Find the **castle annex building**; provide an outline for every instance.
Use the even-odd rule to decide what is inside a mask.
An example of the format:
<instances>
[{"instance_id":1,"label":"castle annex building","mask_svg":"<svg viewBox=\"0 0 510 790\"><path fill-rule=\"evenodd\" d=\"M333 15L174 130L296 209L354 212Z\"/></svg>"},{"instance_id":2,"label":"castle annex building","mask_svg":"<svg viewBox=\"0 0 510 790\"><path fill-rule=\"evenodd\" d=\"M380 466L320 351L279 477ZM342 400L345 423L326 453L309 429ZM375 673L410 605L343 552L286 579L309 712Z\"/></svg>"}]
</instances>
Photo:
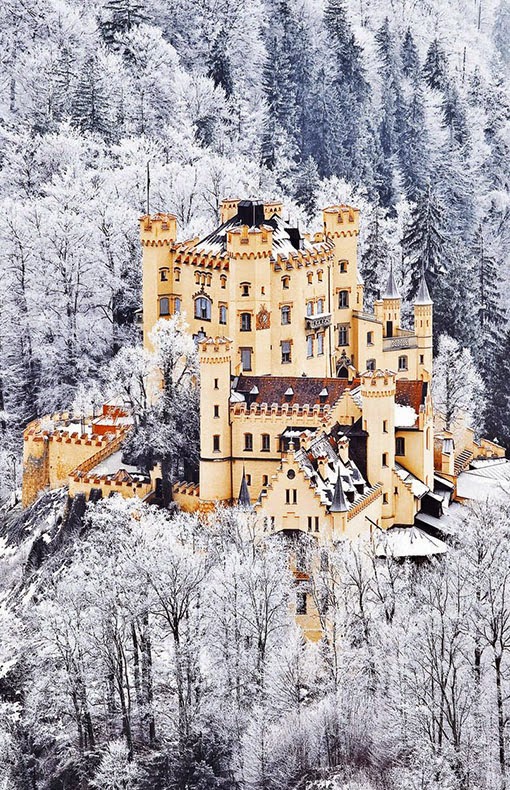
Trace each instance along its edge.
<instances>
[{"instance_id":1,"label":"castle annex building","mask_svg":"<svg viewBox=\"0 0 510 790\"><path fill-rule=\"evenodd\" d=\"M143 343L150 349L150 333L158 320L183 311L198 345L201 371L201 429L199 482L175 481L174 498L184 510L208 512L218 504L240 503L255 514L258 528L264 533L304 534L324 544L359 535L406 535L409 556L444 552L445 544L421 531L437 524L451 496L455 494L456 478L474 459L502 457L505 450L492 442L475 440L473 432L465 428L454 436L445 430L434 434L434 415L431 397L433 305L424 279L415 302L412 328L401 325L401 298L392 271L372 314L363 310L363 283L357 268L358 209L341 205L325 208L321 232L305 234L285 223L283 204L244 200L224 200L217 228L204 238L179 242L176 218L166 213L139 219L143 257ZM68 482L70 493L105 495L111 491L151 501L157 488L158 469L149 475L123 465L120 447L130 416L107 408L100 418L87 418L78 432L75 418L60 414L53 422L32 423L25 433L24 504L29 504L43 489Z\"/></svg>"}]
</instances>

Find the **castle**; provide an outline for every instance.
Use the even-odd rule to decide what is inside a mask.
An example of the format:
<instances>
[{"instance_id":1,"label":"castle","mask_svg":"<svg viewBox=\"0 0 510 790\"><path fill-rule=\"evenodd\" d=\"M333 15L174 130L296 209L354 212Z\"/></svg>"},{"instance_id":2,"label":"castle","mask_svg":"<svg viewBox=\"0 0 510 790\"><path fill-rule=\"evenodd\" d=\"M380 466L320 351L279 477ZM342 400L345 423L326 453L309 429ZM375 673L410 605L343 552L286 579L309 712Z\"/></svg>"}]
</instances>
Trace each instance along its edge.
<instances>
[{"instance_id":1,"label":"castle","mask_svg":"<svg viewBox=\"0 0 510 790\"><path fill-rule=\"evenodd\" d=\"M161 213L139 219L143 257L143 343L150 349L150 333L158 320L183 311L199 348L201 429L199 482L179 481L174 484L174 499L184 510L208 512L218 504L239 503L256 514L260 530L267 533L307 534L325 545L343 538L424 526L440 518L445 501L455 492L455 478L473 458L503 456L504 449L489 441L476 441L472 431L465 428L455 436L445 430L434 433L434 416L431 397L433 306L424 278L414 305L413 329L401 326L401 298L391 269L385 289L371 314L363 310L363 282L358 270L357 250L359 211L343 204L323 209L323 229L312 236L286 224L281 203L226 199L221 206L219 227L204 238L178 242L176 217ZM101 414L78 422L66 414L33 423L25 430L23 504L28 505L43 489L68 483L70 494L105 495L111 491L151 501L157 486L158 468L148 475L122 464L120 448L130 416L106 406Z\"/></svg>"}]
</instances>

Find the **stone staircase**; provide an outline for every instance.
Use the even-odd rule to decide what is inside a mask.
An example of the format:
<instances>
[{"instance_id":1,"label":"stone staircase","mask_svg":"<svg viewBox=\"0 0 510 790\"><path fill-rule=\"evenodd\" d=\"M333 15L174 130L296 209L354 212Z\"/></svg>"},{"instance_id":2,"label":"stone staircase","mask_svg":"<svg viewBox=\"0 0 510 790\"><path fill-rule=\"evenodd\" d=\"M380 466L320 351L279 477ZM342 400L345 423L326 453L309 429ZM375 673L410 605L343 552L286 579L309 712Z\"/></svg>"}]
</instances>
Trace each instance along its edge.
<instances>
[{"instance_id":1,"label":"stone staircase","mask_svg":"<svg viewBox=\"0 0 510 790\"><path fill-rule=\"evenodd\" d=\"M467 468L473 458L473 454L469 449L465 449L455 457L454 470L455 476L457 476Z\"/></svg>"}]
</instances>

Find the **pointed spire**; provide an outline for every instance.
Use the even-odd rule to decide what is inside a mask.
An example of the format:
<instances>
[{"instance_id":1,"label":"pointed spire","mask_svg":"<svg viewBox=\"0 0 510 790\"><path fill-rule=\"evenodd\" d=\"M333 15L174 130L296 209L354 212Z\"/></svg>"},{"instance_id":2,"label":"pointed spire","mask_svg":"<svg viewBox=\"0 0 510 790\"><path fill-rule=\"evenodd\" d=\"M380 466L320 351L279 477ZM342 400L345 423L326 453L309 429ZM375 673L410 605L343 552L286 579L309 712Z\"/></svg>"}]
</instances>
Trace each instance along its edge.
<instances>
[{"instance_id":1,"label":"pointed spire","mask_svg":"<svg viewBox=\"0 0 510 790\"><path fill-rule=\"evenodd\" d=\"M251 508L251 501L246 478L245 469L243 465L243 472L239 494L238 503L239 506L247 508Z\"/></svg>"},{"instance_id":2,"label":"pointed spire","mask_svg":"<svg viewBox=\"0 0 510 790\"><path fill-rule=\"evenodd\" d=\"M400 299L401 297L396 284L393 272L393 266L390 262L390 271L388 281L384 292L382 298L385 299Z\"/></svg>"},{"instance_id":3,"label":"pointed spire","mask_svg":"<svg viewBox=\"0 0 510 790\"><path fill-rule=\"evenodd\" d=\"M413 303L416 305L432 305L433 303L428 290L424 269L422 269L420 284L415 302Z\"/></svg>"},{"instance_id":4,"label":"pointed spire","mask_svg":"<svg viewBox=\"0 0 510 790\"><path fill-rule=\"evenodd\" d=\"M344 512L348 511L349 507L343 490L340 473L339 469L332 501L328 511L331 513L340 512Z\"/></svg>"}]
</instances>

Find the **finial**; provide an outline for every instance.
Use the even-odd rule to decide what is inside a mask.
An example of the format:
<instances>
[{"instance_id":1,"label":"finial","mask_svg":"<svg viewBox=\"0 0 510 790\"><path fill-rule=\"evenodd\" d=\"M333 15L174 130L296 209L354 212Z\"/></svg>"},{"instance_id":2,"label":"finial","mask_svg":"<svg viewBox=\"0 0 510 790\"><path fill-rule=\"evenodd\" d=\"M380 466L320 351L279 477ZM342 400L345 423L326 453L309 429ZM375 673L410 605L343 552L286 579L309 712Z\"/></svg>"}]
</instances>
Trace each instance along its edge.
<instances>
[{"instance_id":1,"label":"finial","mask_svg":"<svg viewBox=\"0 0 510 790\"><path fill-rule=\"evenodd\" d=\"M418 291L416 299L414 303L416 305L431 305L433 304L428 288L426 280L425 273L423 265L422 265L420 285Z\"/></svg>"},{"instance_id":2,"label":"finial","mask_svg":"<svg viewBox=\"0 0 510 790\"><path fill-rule=\"evenodd\" d=\"M388 280L385 291L382 297L384 299L400 299L401 297L396 284L393 272L393 264L391 260L390 265L390 271Z\"/></svg>"}]
</instances>

